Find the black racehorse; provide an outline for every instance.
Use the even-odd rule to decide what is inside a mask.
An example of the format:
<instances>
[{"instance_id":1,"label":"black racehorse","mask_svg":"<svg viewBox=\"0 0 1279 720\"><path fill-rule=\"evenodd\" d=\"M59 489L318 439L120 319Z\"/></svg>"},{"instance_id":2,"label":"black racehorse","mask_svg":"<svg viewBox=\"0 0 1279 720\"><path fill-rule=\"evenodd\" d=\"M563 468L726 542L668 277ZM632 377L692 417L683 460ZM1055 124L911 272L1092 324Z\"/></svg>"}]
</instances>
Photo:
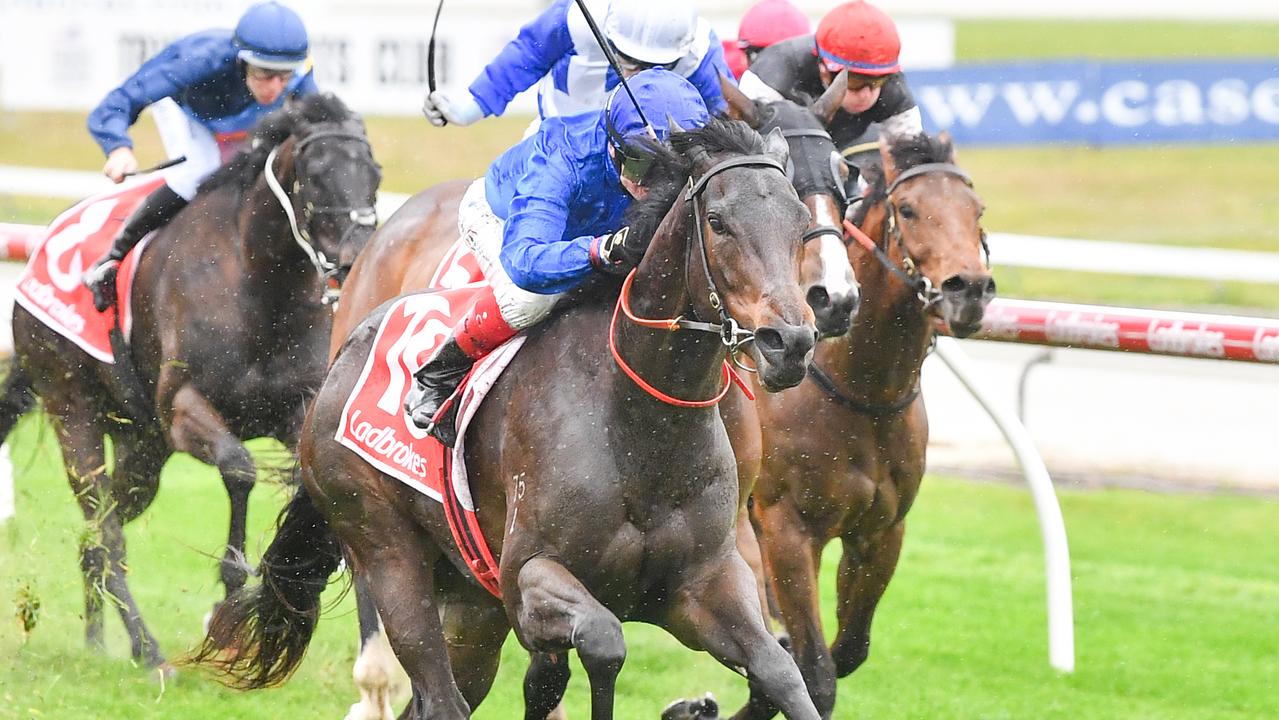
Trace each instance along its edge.
<instances>
[{"instance_id":1,"label":"black racehorse","mask_svg":"<svg viewBox=\"0 0 1279 720\"><path fill-rule=\"evenodd\" d=\"M161 466L173 452L186 452L218 468L230 498L232 518L220 575L228 595L245 583L244 547L247 500L256 478L255 464L241 440L265 435L294 448L306 408L325 375L332 310L322 299L329 279L341 279L377 224L374 205L380 174L361 120L332 94L301 99L264 118L252 135L252 145L206 180L195 200L154 237L142 258L133 283L131 343L113 365L97 361L17 305L13 319L15 351L0 401L0 439L8 434L20 414L39 396L56 430L74 495L89 526L80 550L85 589L87 644L103 647L103 606L116 605L131 639L133 658L171 673L129 590L123 526L145 510L156 494ZM108 473L103 438L111 437L115 467Z\"/></svg>"}]
</instances>

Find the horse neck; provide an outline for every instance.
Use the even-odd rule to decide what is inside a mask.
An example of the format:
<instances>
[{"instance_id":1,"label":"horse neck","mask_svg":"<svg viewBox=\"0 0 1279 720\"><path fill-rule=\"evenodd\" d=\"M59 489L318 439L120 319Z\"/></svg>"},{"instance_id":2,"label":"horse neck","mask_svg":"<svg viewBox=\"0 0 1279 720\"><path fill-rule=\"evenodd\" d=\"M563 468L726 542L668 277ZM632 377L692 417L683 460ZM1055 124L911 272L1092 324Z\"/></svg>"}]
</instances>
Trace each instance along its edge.
<instances>
[{"instance_id":1,"label":"horse neck","mask_svg":"<svg viewBox=\"0 0 1279 720\"><path fill-rule=\"evenodd\" d=\"M700 400L715 396L722 384L723 347L717 335L709 332L644 328L631 322L623 316L618 319L616 346L623 359L646 381L664 393L681 399ZM679 316L711 322L714 318L694 317L690 277L701 272L688 204L682 191L655 234L645 257L636 274L629 294L631 310L640 318L672 318ZM620 392L628 396L648 395L620 371L616 375ZM659 403L663 409L674 410L672 406Z\"/></svg>"},{"instance_id":2,"label":"horse neck","mask_svg":"<svg viewBox=\"0 0 1279 720\"><path fill-rule=\"evenodd\" d=\"M860 283L863 299L850 333L832 345L822 367L838 377L859 401L877 404L892 404L917 388L923 362L930 346L933 332L932 325L915 292L868 251L861 250L853 260L855 274ZM885 248L885 206L880 204L868 211L863 231Z\"/></svg>"},{"instance_id":3,"label":"horse neck","mask_svg":"<svg viewBox=\"0 0 1279 720\"><path fill-rule=\"evenodd\" d=\"M250 291L256 289L269 296L286 297L302 294L312 294L317 272L295 238L289 218L281 202L268 186L266 174L272 171L291 202L296 180L291 144L282 146L274 160L274 168L264 167L245 194L241 205L238 224L241 255L244 264L246 285Z\"/></svg>"}]
</instances>

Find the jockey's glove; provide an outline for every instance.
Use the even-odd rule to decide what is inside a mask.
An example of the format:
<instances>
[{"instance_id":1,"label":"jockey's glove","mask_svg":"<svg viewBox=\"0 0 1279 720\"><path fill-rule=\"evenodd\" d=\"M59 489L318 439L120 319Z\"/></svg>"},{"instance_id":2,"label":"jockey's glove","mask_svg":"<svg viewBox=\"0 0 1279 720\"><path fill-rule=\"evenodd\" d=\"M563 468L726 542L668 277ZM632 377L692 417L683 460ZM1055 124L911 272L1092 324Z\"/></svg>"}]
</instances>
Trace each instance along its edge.
<instances>
[{"instance_id":1,"label":"jockey's glove","mask_svg":"<svg viewBox=\"0 0 1279 720\"><path fill-rule=\"evenodd\" d=\"M451 99L442 91L437 91L428 92L424 98L422 111L427 120L433 125L441 127L449 123L459 126L467 126L483 118L484 112L475 99L468 92L463 99L455 100Z\"/></svg>"},{"instance_id":2,"label":"jockey's glove","mask_svg":"<svg viewBox=\"0 0 1279 720\"><path fill-rule=\"evenodd\" d=\"M600 270L612 273L625 274L638 265L645 253L647 247L630 234L630 227L624 227L615 232L597 237L592 242L590 248L590 257L593 265Z\"/></svg>"}]
</instances>

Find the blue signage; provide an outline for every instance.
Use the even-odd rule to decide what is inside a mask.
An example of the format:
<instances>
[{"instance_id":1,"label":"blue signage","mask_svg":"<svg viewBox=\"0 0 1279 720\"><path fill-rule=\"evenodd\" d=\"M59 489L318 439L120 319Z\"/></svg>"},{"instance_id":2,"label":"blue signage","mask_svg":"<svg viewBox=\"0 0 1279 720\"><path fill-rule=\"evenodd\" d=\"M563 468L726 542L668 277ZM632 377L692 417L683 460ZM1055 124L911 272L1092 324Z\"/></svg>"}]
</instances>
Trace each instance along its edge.
<instances>
[{"instance_id":1,"label":"blue signage","mask_svg":"<svg viewBox=\"0 0 1279 720\"><path fill-rule=\"evenodd\" d=\"M1047 142L1106 144L1279 140L1279 58L1247 61L1129 62L1074 61L961 65L947 70L908 71L907 76L929 132L947 129L961 144L1021 144Z\"/></svg>"}]
</instances>

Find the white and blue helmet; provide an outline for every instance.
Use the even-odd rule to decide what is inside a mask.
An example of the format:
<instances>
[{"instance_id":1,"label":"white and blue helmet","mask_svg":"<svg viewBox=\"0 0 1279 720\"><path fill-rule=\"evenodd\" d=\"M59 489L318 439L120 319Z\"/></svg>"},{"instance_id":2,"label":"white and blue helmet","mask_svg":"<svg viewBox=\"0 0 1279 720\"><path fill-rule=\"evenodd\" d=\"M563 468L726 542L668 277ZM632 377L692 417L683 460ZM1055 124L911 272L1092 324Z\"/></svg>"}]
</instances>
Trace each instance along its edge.
<instances>
[{"instance_id":1,"label":"white and blue helmet","mask_svg":"<svg viewBox=\"0 0 1279 720\"><path fill-rule=\"evenodd\" d=\"M688 53L694 42L698 25L698 13L695 7L685 0L612 0L604 24L603 32L616 50L628 57L649 65L671 65Z\"/></svg>"},{"instance_id":2,"label":"white and blue helmet","mask_svg":"<svg viewBox=\"0 0 1279 720\"><path fill-rule=\"evenodd\" d=\"M236 26L233 38L240 59L251 65L271 70L295 70L306 61L309 49L309 41L306 29L300 17L292 10L272 0L254 5L247 9Z\"/></svg>"}]
</instances>

